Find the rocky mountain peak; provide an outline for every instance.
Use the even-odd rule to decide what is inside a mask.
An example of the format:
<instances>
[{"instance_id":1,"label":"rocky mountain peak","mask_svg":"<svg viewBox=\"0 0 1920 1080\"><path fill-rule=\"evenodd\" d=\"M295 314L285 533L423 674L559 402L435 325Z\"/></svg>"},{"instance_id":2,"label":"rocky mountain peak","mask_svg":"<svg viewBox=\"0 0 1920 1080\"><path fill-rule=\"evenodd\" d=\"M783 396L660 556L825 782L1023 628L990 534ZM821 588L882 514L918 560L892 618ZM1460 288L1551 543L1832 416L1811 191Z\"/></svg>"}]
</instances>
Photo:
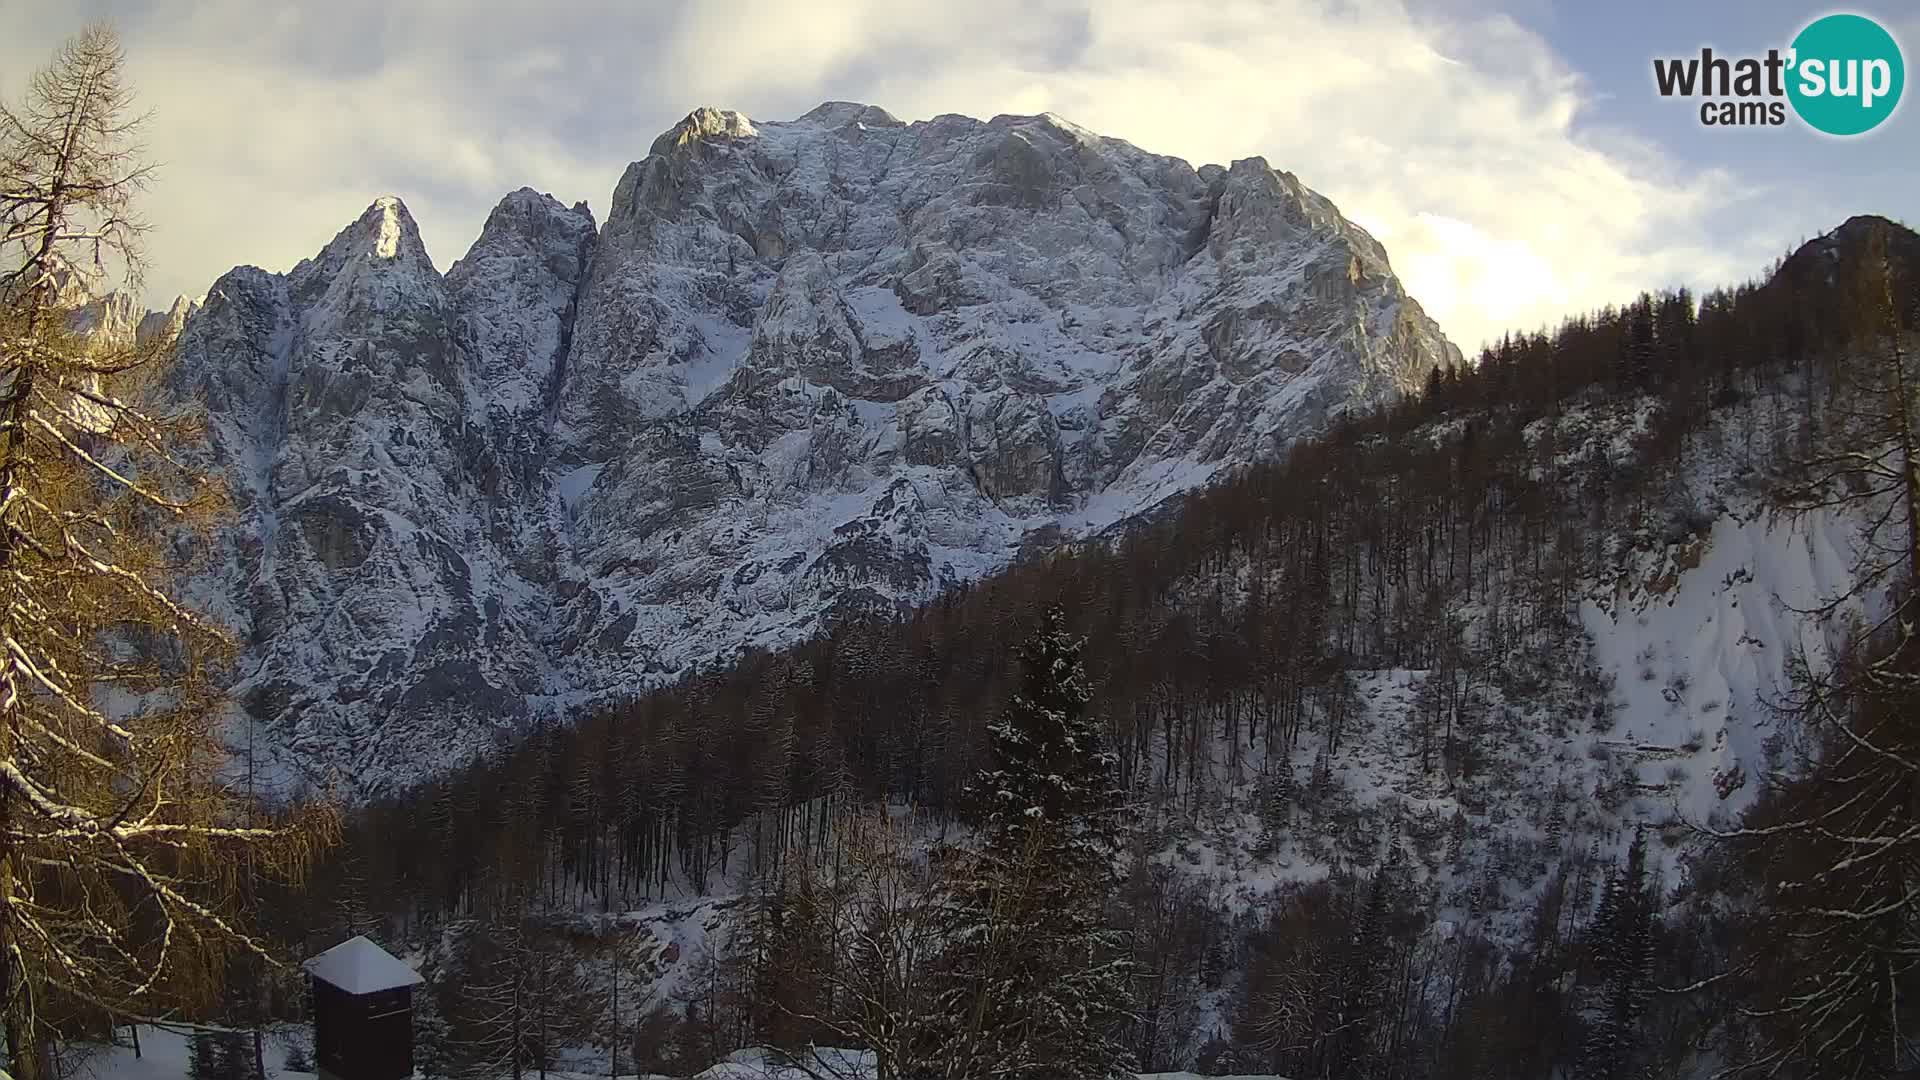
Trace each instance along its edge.
<instances>
[{"instance_id":1,"label":"rocky mountain peak","mask_svg":"<svg viewBox=\"0 0 1920 1080\"><path fill-rule=\"evenodd\" d=\"M201 306L204 298L177 297L167 311L145 310L132 293L120 289L96 296L89 291L85 282L69 278L55 301L69 307L69 325L76 333L113 348L156 342L164 344L174 341L184 327L188 317Z\"/></svg>"},{"instance_id":2,"label":"rocky mountain peak","mask_svg":"<svg viewBox=\"0 0 1920 1080\"><path fill-rule=\"evenodd\" d=\"M890 128L906 126L882 107L846 101L832 101L823 103L800 117L795 123L831 128L858 126Z\"/></svg>"},{"instance_id":3,"label":"rocky mountain peak","mask_svg":"<svg viewBox=\"0 0 1920 1080\"><path fill-rule=\"evenodd\" d=\"M336 774L370 794L476 753L483 733L633 692L749 646L779 647L846 615L912 605L1005 564L1030 544L1090 538L1236 466L1273 455L1343 411L1389 402L1459 354L1400 287L1378 245L1322 197L1257 158L1200 169L1047 116L902 122L873 106L830 101L787 123L706 107L688 114L624 172L605 223L529 188L503 197L470 250L441 277L401 202L384 198L287 276L240 270L224 277L183 335L181 385L207 402L215 457L231 470L247 521L218 579L205 584L253 644L239 693L301 777Z\"/></svg>"},{"instance_id":4,"label":"rocky mountain peak","mask_svg":"<svg viewBox=\"0 0 1920 1080\"><path fill-rule=\"evenodd\" d=\"M649 151L650 156L668 154L695 146L705 140L720 139L738 139L752 137L756 132L751 122L744 114L731 110L702 106L694 110L685 118L655 140Z\"/></svg>"},{"instance_id":5,"label":"rocky mountain peak","mask_svg":"<svg viewBox=\"0 0 1920 1080\"><path fill-rule=\"evenodd\" d=\"M177 340L189 317L203 305L204 297L192 298L182 295L177 297L166 311L149 311L140 320L136 329L136 339L143 343L150 341L172 342Z\"/></svg>"},{"instance_id":6,"label":"rocky mountain peak","mask_svg":"<svg viewBox=\"0 0 1920 1080\"><path fill-rule=\"evenodd\" d=\"M68 323L75 332L117 345L131 344L135 339L137 330L146 312L131 293L116 290L105 295L86 299L73 306ZM86 294L56 293L58 301L78 300Z\"/></svg>"},{"instance_id":7,"label":"rocky mountain peak","mask_svg":"<svg viewBox=\"0 0 1920 1080\"><path fill-rule=\"evenodd\" d=\"M420 237L416 223L400 198L386 195L372 202L356 221L340 231L314 258L301 261L288 276L296 289L310 295L328 290L337 282L356 282L363 272L372 271L393 278L409 275L437 281L438 275Z\"/></svg>"},{"instance_id":8,"label":"rocky mountain peak","mask_svg":"<svg viewBox=\"0 0 1920 1080\"><path fill-rule=\"evenodd\" d=\"M475 393L476 411L521 416L538 429L553 404L571 340L578 296L588 274L597 239L594 218L584 202L568 208L549 195L524 187L504 197L489 215L479 237L464 257L451 267L445 279Z\"/></svg>"},{"instance_id":9,"label":"rocky mountain peak","mask_svg":"<svg viewBox=\"0 0 1920 1080\"><path fill-rule=\"evenodd\" d=\"M576 244L581 233L594 233L596 226L587 202L577 202L569 209L549 194L539 192L530 187L523 187L504 196L490 213L468 257L472 256L474 250L493 246L506 237L521 237L537 242L551 232L565 233Z\"/></svg>"}]
</instances>

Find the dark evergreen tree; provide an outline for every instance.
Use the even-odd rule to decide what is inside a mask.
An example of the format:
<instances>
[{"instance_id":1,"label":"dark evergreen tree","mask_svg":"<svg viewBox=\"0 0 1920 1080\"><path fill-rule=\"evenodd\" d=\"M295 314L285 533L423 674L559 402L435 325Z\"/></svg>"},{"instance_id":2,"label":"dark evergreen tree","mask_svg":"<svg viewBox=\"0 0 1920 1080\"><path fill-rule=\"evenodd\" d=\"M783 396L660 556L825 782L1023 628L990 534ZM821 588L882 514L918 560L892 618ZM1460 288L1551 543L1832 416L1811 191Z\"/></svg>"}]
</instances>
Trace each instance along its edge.
<instances>
[{"instance_id":1,"label":"dark evergreen tree","mask_svg":"<svg viewBox=\"0 0 1920 1080\"><path fill-rule=\"evenodd\" d=\"M221 1077L225 1080L264 1080L255 1055L250 1032L228 1031L219 1036L216 1057Z\"/></svg>"},{"instance_id":2,"label":"dark evergreen tree","mask_svg":"<svg viewBox=\"0 0 1920 1080\"><path fill-rule=\"evenodd\" d=\"M1290 823L1294 796L1294 779L1291 764L1283 762L1275 766L1271 775L1262 779L1258 788L1257 810L1262 826L1260 845L1262 851L1270 853L1278 849L1286 829Z\"/></svg>"},{"instance_id":3,"label":"dark evergreen tree","mask_svg":"<svg viewBox=\"0 0 1920 1080\"><path fill-rule=\"evenodd\" d=\"M1583 1049L1579 1074L1580 1080L1621 1080L1632 1075L1640 1044L1640 1022L1650 990L1654 901L1647 883L1645 827L1637 830L1624 866L1610 878L1601 897L1592 927L1593 979L1596 988L1594 1013Z\"/></svg>"},{"instance_id":4,"label":"dark evergreen tree","mask_svg":"<svg viewBox=\"0 0 1920 1080\"><path fill-rule=\"evenodd\" d=\"M1067 631L1063 612L1055 606L1020 650L1025 679L1010 706L991 729L992 762L966 790L977 839L953 896L951 944L944 957L940 1041L954 1050L946 1059L949 1076L1003 1076L1013 1080L1104 1080L1128 1071L1129 1055L1116 1036L1129 1010L1132 966L1119 935L1107 927L1107 905L1115 889L1121 792L1116 785L1116 759L1087 709L1090 693L1080 655L1083 643Z\"/></svg>"},{"instance_id":5,"label":"dark evergreen tree","mask_svg":"<svg viewBox=\"0 0 1920 1080\"><path fill-rule=\"evenodd\" d=\"M416 1071L425 1080L438 1080L449 1075L450 1060L449 1043L451 1036L450 1025L434 987L430 984L414 993L411 1000L413 1008L414 1052Z\"/></svg>"},{"instance_id":6,"label":"dark evergreen tree","mask_svg":"<svg viewBox=\"0 0 1920 1080\"><path fill-rule=\"evenodd\" d=\"M1110 853L1122 794L1116 785L1116 758L1107 748L1105 736L1086 712L1091 696L1081 654L1083 642L1066 631L1064 611L1056 605L1046 611L1042 627L1019 648L1025 677L1009 708L990 728L993 767L982 771L967 788L970 815L993 850L1003 853L1020 851L1034 830L1056 833L1078 857L1097 850L1103 859Z\"/></svg>"},{"instance_id":7,"label":"dark evergreen tree","mask_svg":"<svg viewBox=\"0 0 1920 1080\"><path fill-rule=\"evenodd\" d=\"M1650 382L1654 373L1655 333L1654 301L1651 295L1643 293L1627 311L1623 336L1619 343L1618 385L1621 390L1631 390L1643 387Z\"/></svg>"},{"instance_id":8,"label":"dark evergreen tree","mask_svg":"<svg viewBox=\"0 0 1920 1080\"><path fill-rule=\"evenodd\" d=\"M1380 1015L1387 1001L1394 950L1390 944L1388 923L1397 905L1405 870L1395 843L1385 865L1367 882L1349 934L1342 948L1337 1017L1340 1027L1333 1048L1341 1063L1340 1068L1356 1075L1366 1075L1374 1064ZM1359 902L1363 892L1357 887L1349 896Z\"/></svg>"},{"instance_id":9,"label":"dark evergreen tree","mask_svg":"<svg viewBox=\"0 0 1920 1080\"><path fill-rule=\"evenodd\" d=\"M236 1031L198 1032L190 1037L187 1073L189 1080L261 1080L248 1033Z\"/></svg>"},{"instance_id":10,"label":"dark evergreen tree","mask_svg":"<svg viewBox=\"0 0 1920 1080\"><path fill-rule=\"evenodd\" d=\"M189 1056L187 1073L189 1080L221 1080L216 1063L216 1050L214 1036L208 1033L195 1033L189 1039Z\"/></svg>"}]
</instances>

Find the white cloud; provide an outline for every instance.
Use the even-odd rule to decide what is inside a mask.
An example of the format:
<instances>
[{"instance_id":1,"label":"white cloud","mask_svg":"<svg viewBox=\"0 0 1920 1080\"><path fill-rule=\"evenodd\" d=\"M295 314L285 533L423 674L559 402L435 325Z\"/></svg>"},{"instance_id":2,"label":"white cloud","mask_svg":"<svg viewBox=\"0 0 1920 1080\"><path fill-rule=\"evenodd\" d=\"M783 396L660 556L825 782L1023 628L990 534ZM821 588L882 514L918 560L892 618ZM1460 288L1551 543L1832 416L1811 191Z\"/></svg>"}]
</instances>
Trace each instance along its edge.
<instances>
[{"instance_id":1,"label":"white cloud","mask_svg":"<svg viewBox=\"0 0 1920 1080\"><path fill-rule=\"evenodd\" d=\"M350 0L268 14L241 0L204 0L160 19L129 8L122 23L143 97L158 110L150 142L167 167L151 201L154 292L197 291L237 261L283 269L316 249L379 193L404 197L442 268L466 248L494 200L522 183L603 207L620 169L692 105L717 104L778 120L831 98L873 101L910 120L939 114L1055 111L1089 128L1200 163L1260 155L1323 192L1382 239L1407 285L1463 346L1670 281L1713 283L1751 273L1788 238L1759 235L1716 246L1706 223L1751 194L1727 173L1680 173L1652 147L1578 126L1591 90L1524 26L1472 4L1419 18L1397 0L1226 0L1210 4L981 0L916 8L886 0L830 0L806 5L740 0L637 5L598 0L555 14L535 5L438 0L393 11L377 0ZM46 0L28 32L0 46L0 72L35 64L78 21L56 0Z\"/></svg>"}]
</instances>

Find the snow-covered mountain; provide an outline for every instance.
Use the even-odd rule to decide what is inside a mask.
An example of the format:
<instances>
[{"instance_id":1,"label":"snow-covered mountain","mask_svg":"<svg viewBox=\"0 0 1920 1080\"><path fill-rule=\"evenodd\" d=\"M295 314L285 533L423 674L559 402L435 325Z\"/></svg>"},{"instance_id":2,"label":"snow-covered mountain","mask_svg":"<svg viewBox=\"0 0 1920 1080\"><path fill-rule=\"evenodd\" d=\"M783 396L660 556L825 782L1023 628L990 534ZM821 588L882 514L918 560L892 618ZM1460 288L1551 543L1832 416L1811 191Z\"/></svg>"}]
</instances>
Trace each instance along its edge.
<instances>
[{"instance_id":1,"label":"snow-covered mountain","mask_svg":"<svg viewBox=\"0 0 1920 1080\"><path fill-rule=\"evenodd\" d=\"M1399 285L1380 245L1317 194L1258 158L1197 169L1047 116L901 122L872 106L832 102L785 124L702 108L661 136L616 186L607 222L525 188L500 201L471 250L443 275L431 264L405 206L387 197L287 275L241 267L221 277L182 329L173 389L207 405L213 458L228 475L239 517L223 572L200 588L248 642L238 693L296 773L376 794L463 759L496 730L642 688L746 647L776 647L810 634L836 615L915 603L1006 564L1024 548L1099 531L1325 426L1331 416L1388 402L1460 355Z\"/></svg>"}]
</instances>

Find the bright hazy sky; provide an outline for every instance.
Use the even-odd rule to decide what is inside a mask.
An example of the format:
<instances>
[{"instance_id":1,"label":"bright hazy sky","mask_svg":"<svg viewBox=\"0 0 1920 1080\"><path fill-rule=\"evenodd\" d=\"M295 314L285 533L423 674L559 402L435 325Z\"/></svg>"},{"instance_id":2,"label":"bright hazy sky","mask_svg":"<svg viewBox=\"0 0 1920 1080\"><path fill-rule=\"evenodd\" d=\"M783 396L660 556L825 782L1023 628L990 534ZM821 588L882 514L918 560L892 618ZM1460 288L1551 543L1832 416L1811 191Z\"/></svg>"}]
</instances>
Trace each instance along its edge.
<instances>
[{"instance_id":1,"label":"bright hazy sky","mask_svg":"<svg viewBox=\"0 0 1920 1080\"><path fill-rule=\"evenodd\" d=\"M344 0L299 4L261 0L0 0L0 91L12 99L60 41L91 17L110 16L122 30L137 90L156 113L147 142L163 169L149 199L150 303L201 292L239 262L282 271L314 252L380 194L404 198L442 270L463 254L498 198L523 184L591 205L600 218L622 168L691 108L708 103L771 120L794 118L825 99L877 103L903 119L1054 111L1090 129L1201 164L1260 154L1323 193L1382 240L1407 286L1462 347L1664 284L1713 285L1751 277L1797 242L1864 211L1920 224L1920 120L1911 101L1872 135L1844 142L1800 128L1703 129L1694 106L1653 93L1651 58L1781 47L1825 6L1764 0L1693 3L1653 0L982 0L916 6L896 0L586 0L576 3L485 0ZM1846 9L1877 17L1920 60L1920 4L1881 0Z\"/></svg>"}]
</instances>

